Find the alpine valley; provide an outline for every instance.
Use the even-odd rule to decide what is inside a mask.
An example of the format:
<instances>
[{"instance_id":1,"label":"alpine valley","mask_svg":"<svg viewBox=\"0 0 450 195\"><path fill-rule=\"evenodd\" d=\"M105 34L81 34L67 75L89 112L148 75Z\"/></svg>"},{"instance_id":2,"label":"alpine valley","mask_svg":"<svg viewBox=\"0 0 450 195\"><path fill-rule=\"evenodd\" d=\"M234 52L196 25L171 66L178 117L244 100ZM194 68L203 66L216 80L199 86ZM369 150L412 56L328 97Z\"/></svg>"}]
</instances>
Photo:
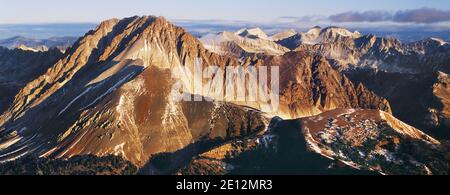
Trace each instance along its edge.
<instances>
[{"instance_id":1,"label":"alpine valley","mask_svg":"<svg viewBox=\"0 0 450 195\"><path fill-rule=\"evenodd\" d=\"M21 42L13 47L0 47L0 174L139 174L152 175L169 174L192 175L257 174L327 174L450 175L450 45L442 39L430 38L405 44L396 39L354 32L338 27L314 27L306 32L289 30L269 35L259 28L244 28L235 32L228 31L196 37L162 17L149 16L104 20L97 27L75 41L70 38L53 39L49 42L34 40L32 45ZM279 67L279 109L275 112L266 112L262 101L174 101L171 92L174 82L171 71L177 67L184 67L193 71L197 60L203 61L203 67L216 66L223 70L231 66L254 67ZM226 77L223 73L213 77Z\"/></svg>"}]
</instances>

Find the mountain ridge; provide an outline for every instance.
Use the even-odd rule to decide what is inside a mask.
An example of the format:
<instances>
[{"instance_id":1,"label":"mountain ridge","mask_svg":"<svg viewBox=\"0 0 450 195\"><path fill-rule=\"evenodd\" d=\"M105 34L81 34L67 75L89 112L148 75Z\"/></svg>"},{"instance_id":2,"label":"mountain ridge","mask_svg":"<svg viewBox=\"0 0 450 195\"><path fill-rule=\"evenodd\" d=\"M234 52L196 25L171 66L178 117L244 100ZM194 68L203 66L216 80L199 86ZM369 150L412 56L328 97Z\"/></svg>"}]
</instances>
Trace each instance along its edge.
<instances>
[{"instance_id":1,"label":"mountain ridge","mask_svg":"<svg viewBox=\"0 0 450 195\"><path fill-rule=\"evenodd\" d=\"M29 38L22 36L17 36L9 38L0 40L0 46L2 46L10 49L19 48L23 48L23 49L37 52L38 51L47 51L51 48L56 48L63 52L69 48L78 38L76 37L67 36L61 37L51 37L44 39L39 39Z\"/></svg>"}]
</instances>

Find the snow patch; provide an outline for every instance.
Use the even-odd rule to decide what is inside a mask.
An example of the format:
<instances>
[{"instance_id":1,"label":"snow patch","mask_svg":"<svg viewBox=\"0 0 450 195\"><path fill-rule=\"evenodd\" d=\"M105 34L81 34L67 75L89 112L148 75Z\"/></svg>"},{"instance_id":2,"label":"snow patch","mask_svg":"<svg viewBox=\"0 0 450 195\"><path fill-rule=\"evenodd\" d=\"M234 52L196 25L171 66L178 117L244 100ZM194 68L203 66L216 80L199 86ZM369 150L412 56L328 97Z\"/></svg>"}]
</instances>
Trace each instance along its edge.
<instances>
[{"instance_id":1,"label":"snow patch","mask_svg":"<svg viewBox=\"0 0 450 195\"><path fill-rule=\"evenodd\" d=\"M92 89L92 87L88 87L88 88L76 97L70 102L69 103L66 107L61 110L58 115L59 116L67 110L73 103L86 94Z\"/></svg>"},{"instance_id":2,"label":"snow patch","mask_svg":"<svg viewBox=\"0 0 450 195\"><path fill-rule=\"evenodd\" d=\"M432 37L430 39L439 43L440 47L441 46L448 44L448 43L441 39Z\"/></svg>"},{"instance_id":3,"label":"snow patch","mask_svg":"<svg viewBox=\"0 0 450 195\"><path fill-rule=\"evenodd\" d=\"M114 155L117 156L121 156L125 157L124 147L126 143L125 142L120 144L115 146L113 150L114 150Z\"/></svg>"},{"instance_id":4,"label":"snow patch","mask_svg":"<svg viewBox=\"0 0 450 195\"><path fill-rule=\"evenodd\" d=\"M104 93L99 96L93 101L89 104L81 109L80 110L80 111L86 109L86 108L91 106L98 102L100 100L107 95L114 91L121 85L127 81L134 76L134 73L131 73L129 74L120 80L110 88Z\"/></svg>"}]
</instances>

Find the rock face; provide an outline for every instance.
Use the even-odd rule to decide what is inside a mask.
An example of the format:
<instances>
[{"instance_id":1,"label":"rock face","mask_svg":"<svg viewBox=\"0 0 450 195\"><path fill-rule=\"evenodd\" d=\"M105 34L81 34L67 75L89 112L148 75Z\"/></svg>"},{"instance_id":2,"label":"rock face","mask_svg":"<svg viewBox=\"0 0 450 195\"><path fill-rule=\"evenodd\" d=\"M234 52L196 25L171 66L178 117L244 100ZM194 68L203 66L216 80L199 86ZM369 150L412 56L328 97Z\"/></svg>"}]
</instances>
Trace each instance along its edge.
<instances>
[{"instance_id":1,"label":"rock face","mask_svg":"<svg viewBox=\"0 0 450 195\"><path fill-rule=\"evenodd\" d=\"M303 52L291 52L281 56L270 56L265 58L260 61L261 64L269 66L280 66L280 111L277 116L289 119L315 115L320 113L338 108L360 108L377 109L391 112L390 106L388 101L375 95L374 93L368 90L361 84L357 85L351 82L348 78L332 68L326 59L320 56L313 55Z\"/></svg>"},{"instance_id":2,"label":"rock face","mask_svg":"<svg viewBox=\"0 0 450 195\"><path fill-rule=\"evenodd\" d=\"M292 50L294 50L302 45L302 44L307 45L311 45L327 43L334 43L348 39L353 39L358 38L362 36L359 32L351 32L346 29L337 27L330 27L323 29L319 27L315 27L306 32L297 33L289 37L282 39L277 40L277 43L286 47Z\"/></svg>"},{"instance_id":3,"label":"rock face","mask_svg":"<svg viewBox=\"0 0 450 195\"><path fill-rule=\"evenodd\" d=\"M243 140L228 142L193 158L185 165L176 171L177 174L302 174L354 174L425 175L430 174L445 175L449 173L449 158L448 146L423 133L419 130L404 123L385 112L376 110L352 109L337 109L315 116L292 120L273 120L267 131L262 134Z\"/></svg>"},{"instance_id":4,"label":"rock face","mask_svg":"<svg viewBox=\"0 0 450 195\"><path fill-rule=\"evenodd\" d=\"M230 55L235 57L248 56L252 54L280 55L282 55L290 50L276 43L264 33L261 29L257 28L258 29L242 29L236 32L230 32L226 31L218 34L211 34L203 36L200 40L207 49L215 53L225 55Z\"/></svg>"},{"instance_id":5,"label":"rock face","mask_svg":"<svg viewBox=\"0 0 450 195\"><path fill-rule=\"evenodd\" d=\"M441 39L430 38L410 43L401 43L398 39L379 37L372 35L363 35L359 33L336 27L330 27L323 29L316 27L305 33L298 33L290 37L278 40L277 43L295 51L299 51L325 57L334 68L345 74L355 83L362 83L370 90L374 91L377 95L387 99L391 104L394 115L402 120L443 138L448 139L449 135L447 130L445 115L439 110L448 107L448 96L442 95L436 99L434 84L439 85L443 92L442 79L438 79L437 75L448 74L450 61L450 45Z\"/></svg>"},{"instance_id":6,"label":"rock face","mask_svg":"<svg viewBox=\"0 0 450 195\"><path fill-rule=\"evenodd\" d=\"M346 75L355 84L362 83L366 87L391 103L393 112L396 117L441 138L448 139L450 135L448 130L446 115L440 110L449 106L448 96L442 95L438 98L435 94L434 85L440 83L441 92L445 82L438 81L438 74L448 74L450 70L449 61L450 44L440 39L430 38L410 43L401 43L398 39L379 37L372 35L363 35L358 32L353 32L337 27L331 27L325 28L315 27L306 32L282 32L264 40L283 46L289 50L277 54L265 52L265 54L279 56L292 56L292 51L325 58L333 68ZM242 57L252 55L248 52L235 41L230 41L215 48L235 56ZM202 41L206 45L211 45L206 36ZM253 36L257 38L266 36ZM262 48L261 44L256 47Z\"/></svg>"},{"instance_id":7,"label":"rock face","mask_svg":"<svg viewBox=\"0 0 450 195\"><path fill-rule=\"evenodd\" d=\"M1 47L0 48L0 90L2 94L0 96L0 112L3 112L11 102L20 89L29 82L41 75L61 57L62 53L55 49L50 50L46 52L37 52L25 51L18 49L11 50Z\"/></svg>"},{"instance_id":8,"label":"rock face","mask_svg":"<svg viewBox=\"0 0 450 195\"><path fill-rule=\"evenodd\" d=\"M328 158L336 159L350 166L360 169L374 170L383 174L448 174L449 168L447 152L447 148L441 145L441 143L420 131L396 119L391 115L382 111L372 110L348 110L339 109L313 117L300 119L302 132L306 139L309 150L314 151Z\"/></svg>"},{"instance_id":9,"label":"rock face","mask_svg":"<svg viewBox=\"0 0 450 195\"><path fill-rule=\"evenodd\" d=\"M420 41L405 44L394 38L390 38L378 37L374 35L363 35L358 32L351 32L345 29L336 27L330 27L323 29L316 27L305 33L299 33L293 36L283 39L277 41L277 43L286 47L292 50L305 51L321 55L332 61L333 66L341 71L346 72L358 70L369 70L389 72L410 73L416 73L433 72L438 70L448 72L448 60L449 44L439 39L431 38Z\"/></svg>"},{"instance_id":10,"label":"rock face","mask_svg":"<svg viewBox=\"0 0 450 195\"><path fill-rule=\"evenodd\" d=\"M202 58L206 64L225 64L232 60L207 52L195 38L182 29L174 26L162 18L150 17L132 17L120 21L115 19L103 22L98 28L88 33L73 46L69 52L43 75L28 83L16 96L12 105L1 117L2 134L1 153L3 162L31 153L43 156L60 158L86 154L105 155L111 154L120 155L138 165L143 165L152 154L176 151L203 139L214 138L229 139L236 136L241 136L264 129L263 117L249 116L236 107L238 113L227 115L226 112L233 112L232 106L218 103L205 102L201 103L176 103L171 100L170 93L172 82L170 72L172 66L180 65L191 66L196 58Z\"/></svg>"},{"instance_id":11,"label":"rock face","mask_svg":"<svg viewBox=\"0 0 450 195\"><path fill-rule=\"evenodd\" d=\"M431 118L436 119L438 120L433 120L434 123L430 125L443 127L450 128L450 78L448 74L439 71L436 82L433 85L433 98L437 101L439 105L435 107L430 109Z\"/></svg>"},{"instance_id":12,"label":"rock face","mask_svg":"<svg viewBox=\"0 0 450 195\"><path fill-rule=\"evenodd\" d=\"M297 34L297 32L293 29L288 29L290 30L283 31L275 34L271 36L270 37L271 40L276 41L282 40L293 36Z\"/></svg>"},{"instance_id":13,"label":"rock face","mask_svg":"<svg viewBox=\"0 0 450 195\"><path fill-rule=\"evenodd\" d=\"M368 70L403 73L428 73L438 71L449 73L449 57L450 45L446 42L440 39L432 38L405 44L394 38L390 38L378 37L374 35L364 35L356 31L352 32L346 29L338 27L328 27L323 29L319 27L315 27L306 32L296 32L292 30L278 33L269 38L260 28L250 29L243 29L236 32L225 32L217 34L206 35L200 39L207 49L217 53L228 54L241 57L256 53L270 55L282 55L287 52L292 51L302 51L323 56L332 61L332 65L337 69L344 72L359 70Z\"/></svg>"},{"instance_id":14,"label":"rock face","mask_svg":"<svg viewBox=\"0 0 450 195\"><path fill-rule=\"evenodd\" d=\"M448 75L442 72L438 72L434 74L421 74L419 75L413 74L391 73L381 72L354 72L345 74L353 81L362 83L377 94L388 99L392 106L393 114L398 118L405 122L421 129L432 135L442 139L450 139L449 126L447 122L449 117L448 113L449 99L448 93L449 89L448 86L449 84Z\"/></svg>"}]
</instances>

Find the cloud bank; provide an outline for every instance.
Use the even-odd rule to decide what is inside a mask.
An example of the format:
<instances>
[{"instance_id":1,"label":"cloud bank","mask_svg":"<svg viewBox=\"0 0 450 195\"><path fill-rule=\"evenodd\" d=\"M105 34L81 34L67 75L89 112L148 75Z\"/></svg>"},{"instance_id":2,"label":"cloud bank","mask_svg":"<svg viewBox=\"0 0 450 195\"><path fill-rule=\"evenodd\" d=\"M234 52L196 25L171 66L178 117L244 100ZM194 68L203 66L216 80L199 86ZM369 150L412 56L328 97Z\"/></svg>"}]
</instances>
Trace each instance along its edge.
<instances>
[{"instance_id":1,"label":"cloud bank","mask_svg":"<svg viewBox=\"0 0 450 195\"><path fill-rule=\"evenodd\" d=\"M334 22L374 22L387 21L392 19L392 14L386 11L368 11L364 12L346 12L330 16L329 19Z\"/></svg>"},{"instance_id":2,"label":"cloud bank","mask_svg":"<svg viewBox=\"0 0 450 195\"><path fill-rule=\"evenodd\" d=\"M450 21L450 10L441 10L433 8L428 8L423 8L408 10L404 10L395 12L379 11L352 12L346 12L329 16L328 19L333 22L381 22L386 21L402 23L419 23L428 24L442 22L446 22Z\"/></svg>"}]
</instances>

